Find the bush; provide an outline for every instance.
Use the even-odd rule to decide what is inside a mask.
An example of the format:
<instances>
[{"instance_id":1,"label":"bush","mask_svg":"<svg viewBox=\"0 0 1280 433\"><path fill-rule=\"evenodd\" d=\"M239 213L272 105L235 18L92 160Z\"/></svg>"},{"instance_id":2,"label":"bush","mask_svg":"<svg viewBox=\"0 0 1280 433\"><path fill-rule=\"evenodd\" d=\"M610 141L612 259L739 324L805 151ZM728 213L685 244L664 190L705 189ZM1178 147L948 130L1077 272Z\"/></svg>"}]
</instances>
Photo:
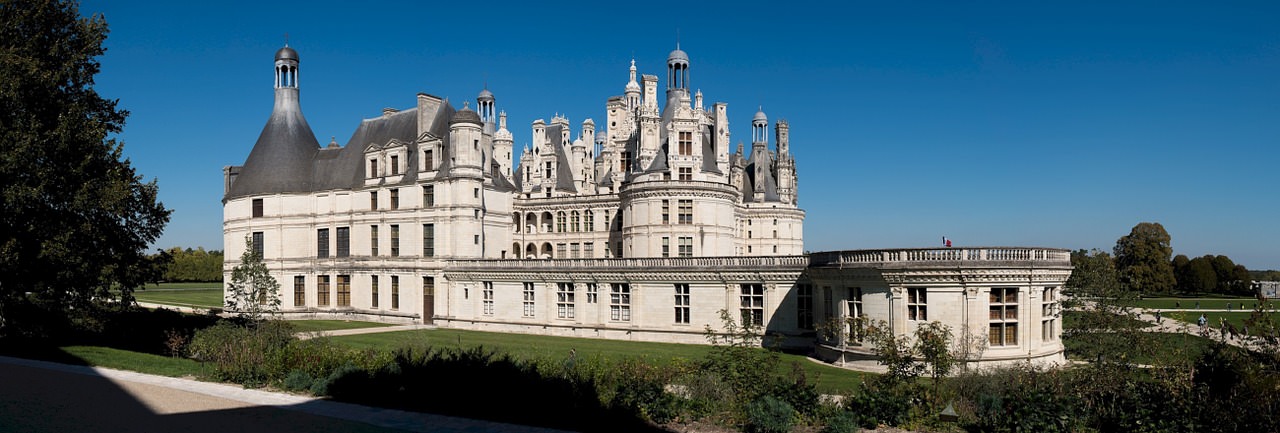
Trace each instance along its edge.
<instances>
[{"instance_id":1,"label":"bush","mask_svg":"<svg viewBox=\"0 0 1280 433\"><path fill-rule=\"evenodd\" d=\"M855 433L858 431L859 423L858 417L852 412L844 410L840 410L825 418L825 425L821 431L823 433Z\"/></svg>"},{"instance_id":2,"label":"bush","mask_svg":"<svg viewBox=\"0 0 1280 433\"><path fill-rule=\"evenodd\" d=\"M911 409L916 401L920 401L918 387L913 384L898 383L890 386L886 383L871 382L865 384L847 399L849 409L856 415L861 426L868 429L874 429L880 424L895 426L903 425L911 419Z\"/></svg>"},{"instance_id":3,"label":"bush","mask_svg":"<svg viewBox=\"0 0 1280 433\"><path fill-rule=\"evenodd\" d=\"M793 426L796 413L793 407L786 402L772 396L766 395L754 401L746 407L746 431L754 433L783 433L790 432Z\"/></svg>"},{"instance_id":4,"label":"bush","mask_svg":"<svg viewBox=\"0 0 1280 433\"><path fill-rule=\"evenodd\" d=\"M285 378L282 384L282 386L285 390L297 392L304 391L309 391L312 386L314 380L312 376L306 372L301 370L292 370Z\"/></svg>"},{"instance_id":5,"label":"bush","mask_svg":"<svg viewBox=\"0 0 1280 433\"><path fill-rule=\"evenodd\" d=\"M292 326L281 321L269 321L256 324L241 325L228 321L223 321L214 326L197 331L188 347L191 356L201 361L213 363L213 378L249 385L258 385L283 378L285 370L281 360L286 349L292 341L296 341L292 334Z\"/></svg>"}]
</instances>

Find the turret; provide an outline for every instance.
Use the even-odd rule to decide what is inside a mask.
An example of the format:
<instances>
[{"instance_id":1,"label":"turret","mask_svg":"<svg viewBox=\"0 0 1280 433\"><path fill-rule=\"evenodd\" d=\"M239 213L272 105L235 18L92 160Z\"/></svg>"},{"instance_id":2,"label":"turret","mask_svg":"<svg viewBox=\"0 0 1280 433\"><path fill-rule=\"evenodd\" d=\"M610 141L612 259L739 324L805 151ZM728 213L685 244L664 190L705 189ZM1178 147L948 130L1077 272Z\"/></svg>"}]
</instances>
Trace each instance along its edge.
<instances>
[{"instance_id":1,"label":"turret","mask_svg":"<svg viewBox=\"0 0 1280 433\"><path fill-rule=\"evenodd\" d=\"M300 109L299 82L299 56L296 50L286 45L276 52L274 58L274 104L271 115L239 173L231 183L225 199L254 195L293 192L310 192L313 159L320 146Z\"/></svg>"},{"instance_id":2,"label":"turret","mask_svg":"<svg viewBox=\"0 0 1280 433\"><path fill-rule=\"evenodd\" d=\"M634 59L632 59L629 71L629 81L625 88L625 93L624 93L628 111L633 111L640 106L641 92L641 88L636 79L637 70Z\"/></svg>"},{"instance_id":3,"label":"turret","mask_svg":"<svg viewBox=\"0 0 1280 433\"><path fill-rule=\"evenodd\" d=\"M481 148L481 143L483 123L479 115L464 104L464 108L455 112L450 122L450 139L449 143L454 166L452 172L462 174L470 174L470 169L475 170L472 174L478 177L482 174L483 152Z\"/></svg>"},{"instance_id":4,"label":"turret","mask_svg":"<svg viewBox=\"0 0 1280 433\"><path fill-rule=\"evenodd\" d=\"M512 134L507 128L506 122L507 116L504 110L498 116L498 130L493 134L494 156L500 167L500 172L509 179L512 179L513 147L513 141Z\"/></svg>"}]
</instances>

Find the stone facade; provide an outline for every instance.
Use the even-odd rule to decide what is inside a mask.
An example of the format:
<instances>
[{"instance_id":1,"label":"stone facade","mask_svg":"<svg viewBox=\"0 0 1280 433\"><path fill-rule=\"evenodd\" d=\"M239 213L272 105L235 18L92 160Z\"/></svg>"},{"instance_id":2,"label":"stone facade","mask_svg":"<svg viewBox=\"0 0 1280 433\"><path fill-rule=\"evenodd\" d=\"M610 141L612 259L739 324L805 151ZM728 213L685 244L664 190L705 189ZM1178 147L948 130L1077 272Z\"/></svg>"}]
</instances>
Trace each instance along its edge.
<instances>
[{"instance_id":1,"label":"stone facade","mask_svg":"<svg viewBox=\"0 0 1280 433\"><path fill-rule=\"evenodd\" d=\"M720 312L761 325L788 345L814 347L840 363L866 354L827 324L858 316L883 320L905 334L924 320L940 320L959 331L988 334L995 344L981 356L992 362L1019 359L1060 363L1062 350L1055 299L1071 268L1065 251L1044 249L904 250L803 254L803 211L798 206L798 179L786 120L774 123L771 148L768 118L761 110L752 117L751 151L730 145L728 104L717 102L706 108L701 92L689 92L689 56L679 48L668 55L666 96L659 101L656 75L639 76L633 61L623 95L606 99L604 125L585 118L574 135L569 120L559 115L531 123L531 142L513 162L513 137L491 91L481 91L474 110L428 94L418 94L414 108L384 109L379 117L364 120L344 147L334 142L320 147L300 111L297 52L287 46L276 53L276 105L245 165L224 168L224 235L228 275L245 248L258 248L281 286L283 311L293 317L332 317L425 323L461 328L635 340L703 343L705 328L720 329ZM910 318L925 306L927 317Z\"/></svg>"}]
</instances>

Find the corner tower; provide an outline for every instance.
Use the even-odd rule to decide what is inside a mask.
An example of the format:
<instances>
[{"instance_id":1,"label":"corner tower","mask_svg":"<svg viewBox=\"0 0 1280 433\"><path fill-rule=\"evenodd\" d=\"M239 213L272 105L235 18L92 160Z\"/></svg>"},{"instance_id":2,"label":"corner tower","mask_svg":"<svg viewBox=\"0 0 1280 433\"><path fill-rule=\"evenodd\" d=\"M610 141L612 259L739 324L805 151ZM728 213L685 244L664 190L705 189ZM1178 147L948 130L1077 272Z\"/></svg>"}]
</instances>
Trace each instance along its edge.
<instances>
[{"instance_id":1,"label":"corner tower","mask_svg":"<svg viewBox=\"0 0 1280 433\"><path fill-rule=\"evenodd\" d=\"M296 50L286 45L275 52L274 65L274 105L268 121L238 175L231 183L224 200L255 195L308 192L312 190L312 169L314 156L320 147L300 108L299 73L300 58Z\"/></svg>"}]
</instances>

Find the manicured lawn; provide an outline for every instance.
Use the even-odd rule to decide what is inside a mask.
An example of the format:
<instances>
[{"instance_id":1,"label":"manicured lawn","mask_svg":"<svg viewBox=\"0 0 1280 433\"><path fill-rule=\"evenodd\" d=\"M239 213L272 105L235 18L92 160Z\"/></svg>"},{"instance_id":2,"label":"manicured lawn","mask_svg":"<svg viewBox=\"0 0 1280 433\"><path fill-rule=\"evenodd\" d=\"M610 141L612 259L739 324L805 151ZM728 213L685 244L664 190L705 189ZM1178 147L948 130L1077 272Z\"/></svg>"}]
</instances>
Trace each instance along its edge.
<instances>
[{"instance_id":1,"label":"manicured lawn","mask_svg":"<svg viewBox=\"0 0 1280 433\"><path fill-rule=\"evenodd\" d=\"M1256 298L1224 298L1217 297L1213 298L1147 298L1137 302L1136 306L1141 308L1156 309L1185 309L1189 310L1200 309L1227 309L1227 304L1230 304L1234 310L1241 310L1242 308L1246 311L1252 309L1257 303Z\"/></svg>"},{"instance_id":2,"label":"manicured lawn","mask_svg":"<svg viewBox=\"0 0 1280 433\"><path fill-rule=\"evenodd\" d=\"M220 289L223 287L223 283L219 281L213 282L168 282L156 284L149 284L146 286L146 290L150 290L189 289L203 289L216 288Z\"/></svg>"},{"instance_id":3,"label":"manicured lawn","mask_svg":"<svg viewBox=\"0 0 1280 433\"><path fill-rule=\"evenodd\" d=\"M1235 327L1242 332L1246 320L1252 316L1252 312L1206 312L1202 313L1191 311L1170 311L1172 312L1161 313L1166 317L1181 321L1191 325L1196 326L1201 313L1206 317L1208 325L1215 328L1219 326L1220 320L1224 320ZM1273 319L1280 322L1280 318L1273 314ZM1255 329L1250 329L1250 334L1256 334Z\"/></svg>"},{"instance_id":4,"label":"manicured lawn","mask_svg":"<svg viewBox=\"0 0 1280 433\"><path fill-rule=\"evenodd\" d=\"M80 359L89 365L174 377L197 376L201 373L201 364L191 359L179 358L129 351L97 346L67 346L60 349L67 354Z\"/></svg>"},{"instance_id":5,"label":"manicured lawn","mask_svg":"<svg viewBox=\"0 0 1280 433\"><path fill-rule=\"evenodd\" d=\"M1155 364L1159 362L1170 363L1177 361L1183 361L1197 358L1212 344L1211 340L1200 336L1183 333L1163 333L1154 332L1145 334L1146 342L1149 346L1145 351L1138 347L1133 347L1124 353L1128 359L1140 364ZM1079 340L1071 338L1063 339L1067 357L1073 360L1092 361L1092 359L1083 359L1080 355L1083 343Z\"/></svg>"},{"instance_id":6,"label":"manicured lawn","mask_svg":"<svg viewBox=\"0 0 1280 433\"><path fill-rule=\"evenodd\" d=\"M391 349L403 346L424 344L445 347L473 347L480 346L507 353L521 359L563 359L568 357L571 350L575 350L578 357L618 360L629 358L643 360L656 365L668 365L681 360L695 362L703 358L712 350L712 346L698 345L657 343L496 333L445 329L436 329L331 337L332 341L354 348L370 348ZM868 374L819 364L797 355L782 354L780 370L790 373L793 361L798 363L822 393L835 393L856 389Z\"/></svg>"},{"instance_id":7,"label":"manicured lawn","mask_svg":"<svg viewBox=\"0 0 1280 433\"><path fill-rule=\"evenodd\" d=\"M223 308L223 290L219 288L205 288L203 289L154 289L135 291L133 295L138 301L180 306L200 308Z\"/></svg>"},{"instance_id":8,"label":"manicured lawn","mask_svg":"<svg viewBox=\"0 0 1280 433\"><path fill-rule=\"evenodd\" d=\"M341 330L392 326L389 324L368 322L352 321L330 320L297 320L288 322L294 327L297 332L311 332Z\"/></svg>"}]
</instances>

